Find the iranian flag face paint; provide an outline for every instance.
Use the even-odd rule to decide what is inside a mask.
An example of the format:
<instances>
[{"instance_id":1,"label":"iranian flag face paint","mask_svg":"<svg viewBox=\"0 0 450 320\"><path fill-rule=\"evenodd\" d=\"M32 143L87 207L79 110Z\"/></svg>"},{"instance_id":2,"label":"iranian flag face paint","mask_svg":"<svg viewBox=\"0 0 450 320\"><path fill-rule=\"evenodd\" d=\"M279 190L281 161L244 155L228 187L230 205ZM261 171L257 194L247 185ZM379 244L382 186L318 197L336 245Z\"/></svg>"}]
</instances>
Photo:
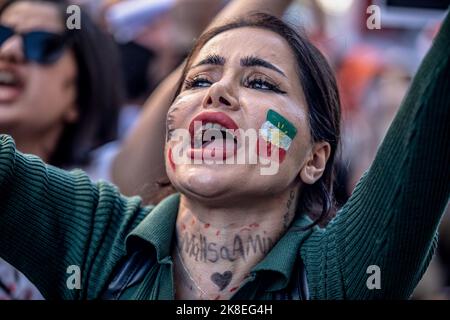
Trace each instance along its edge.
<instances>
[{"instance_id":1,"label":"iranian flag face paint","mask_svg":"<svg viewBox=\"0 0 450 320\"><path fill-rule=\"evenodd\" d=\"M297 130L294 125L278 113L272 110L268 110L266 120L261 127L260 132L260 136L261 138L258 144L258 154L267 157L271 157L273 152L278 152L278 158L280 163L284 160L286 153L290 146L297 132Z\"/></svg>"}]
</instances>

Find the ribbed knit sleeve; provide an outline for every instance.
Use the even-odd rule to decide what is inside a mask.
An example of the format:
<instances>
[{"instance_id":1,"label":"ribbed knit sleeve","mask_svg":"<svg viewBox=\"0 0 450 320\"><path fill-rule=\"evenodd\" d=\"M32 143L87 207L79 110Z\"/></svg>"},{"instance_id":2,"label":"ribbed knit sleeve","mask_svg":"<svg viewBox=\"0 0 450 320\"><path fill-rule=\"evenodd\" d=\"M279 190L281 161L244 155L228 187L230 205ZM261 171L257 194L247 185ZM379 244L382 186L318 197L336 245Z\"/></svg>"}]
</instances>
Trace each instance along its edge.
<instances>
[{"instance_id":1,"label":"ribbed knit sleeve","mask_svg":"<svg viewBox=\"0 0 450 320\"><path fill-rule=\"evenodd\" d=\"M47 299L89 299L97 297L105 285L116 263L125 253L124 240L126 236L142 219L150 208L140 209L141 203L139 198L126 198L121 196L116 188L106 182L92 183L84 172L77 170L67 172L45 164L38 157L22 154L15 149L14 142L10 136L0 135L0 256L24 273L38 288ZM74 273L70 266L80 267L81 290L67 288L67 281Z\"/></svg>"},{"instance_id":2,"label":"ribbed knit sleeve","mask_svg":"<svg viewBox=\"0 0 450 320\"><path fill-rule=\"evenodd\" d=\"M318 299L404 299L409 298L429 263L436 244L436 230L449 199L450 190L450 20L448 14L432 47L422 63L370 169L364 174L349 200L328 227L324 230L316 229L303 246L301 254L306 263L309 285L312 297ZM381 288L369 290L367 280L374 271L367 272L367 268L372 265L379 266Z\"/></svg>"}]
</instances>

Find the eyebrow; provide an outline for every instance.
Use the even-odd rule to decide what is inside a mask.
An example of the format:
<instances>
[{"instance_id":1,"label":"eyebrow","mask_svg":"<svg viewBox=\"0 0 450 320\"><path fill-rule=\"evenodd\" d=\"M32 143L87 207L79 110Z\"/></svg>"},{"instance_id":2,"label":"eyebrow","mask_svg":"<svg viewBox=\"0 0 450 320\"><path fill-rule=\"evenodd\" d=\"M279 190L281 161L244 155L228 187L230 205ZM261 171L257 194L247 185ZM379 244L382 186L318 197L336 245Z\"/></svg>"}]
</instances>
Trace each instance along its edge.
<instances>
[{"instance_id":1,"label":"eyebrow","mask_svg":"<svg viewBox=\"0 0 450 320\"><path fill-rule=\"evenodd\" d=\"M282 71L278 68L269 62L261 58L254 56L249 56L242 58L240 62L241 66L246 67L262 67L270 69L275 71L286 77L286 76L283 71Z\"/></svg>"},{"instance_id":2,"label":"eyebrow","mask_svg":"<svg viewBox=\"0 0 450 320\"><path fill-rule=\"evenodd\" d=\"M244 67L262 67L267 68L273 70L286 77L285 73L271 63L261 58L254 56L248 56L240 59L240 65ZM225 65L226 59L223 57L216 54L211 54L213 55L209 55L194 66L193 68L203 65L216 65L221 66Z\"/></svg>"},{"instance_id":3,"label":"eyebrow","mask_svg":"<svg viewBox=\"0 0 450 320\"><path fill-rule=\"evenodd\" d=\"M199 62L199 63L194 66L194 68L203 65L217 65L222 66L225 64L226 60L225 58L216 54L211 54L213 55L209 55L204 59Z\"/></svg>"}]
</instances>

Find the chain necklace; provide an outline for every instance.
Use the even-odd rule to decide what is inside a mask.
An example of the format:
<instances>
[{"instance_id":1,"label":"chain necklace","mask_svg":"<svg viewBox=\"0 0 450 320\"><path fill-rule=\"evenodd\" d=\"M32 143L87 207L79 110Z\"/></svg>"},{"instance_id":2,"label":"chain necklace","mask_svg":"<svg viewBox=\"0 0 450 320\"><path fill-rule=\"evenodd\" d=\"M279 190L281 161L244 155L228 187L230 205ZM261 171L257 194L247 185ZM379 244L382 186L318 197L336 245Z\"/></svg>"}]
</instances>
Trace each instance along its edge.
<instances>
[{"instance_id":1,"label":"chain necklace","mask_svg":"<svg viewBox=\"0 0 450 320\"><path fill-rule=\"evenodd\" d=\"M183 259L180 252L178 245L175 245L177 253L179 259L183 269L197 289L201 292L202 296L201 297L205 296L208 297L208 293L206 292L198 285L184 263Z\"/></svg>"}]
</instances>

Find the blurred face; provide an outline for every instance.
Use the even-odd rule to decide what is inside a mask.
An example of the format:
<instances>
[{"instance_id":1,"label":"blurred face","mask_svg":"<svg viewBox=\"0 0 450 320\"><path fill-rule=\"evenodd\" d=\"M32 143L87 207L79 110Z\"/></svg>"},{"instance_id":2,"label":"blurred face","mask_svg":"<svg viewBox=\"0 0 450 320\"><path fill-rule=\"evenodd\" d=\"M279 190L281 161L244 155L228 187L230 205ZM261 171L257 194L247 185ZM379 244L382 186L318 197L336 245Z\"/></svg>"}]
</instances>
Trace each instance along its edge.
<instances>
[{"instance_id":1,"label":"blurred face","mask_svg":"<svg viewBox=\"0 0 450 320\"><path fill-rule=\"evenodd\" d=\"M307 108L297 72L297 67L293 52L286 41L275 33L262 29L245 27L224 32L208 41L192 59L182 90L168 112L168 140L166 144L166 166L169 177L176 188L184 194L201 199L226 199L240 197L244 199L270 194L278 194L295 184L299 183L299 173L308 161L312 148ZM279 168L275 174L265 175L261 174L262 163L229 164L181 163L173 159L177 142L172 133L180 128L191 131L192 136L192 145L183 156L187 158L196 156L205 159L214 155L224 159L248 151L239 134L233 135L223 134L222 139L216 137L208 142L202 139L201 130L191 128L196 120L201 121L202 128L211 127L224 131L228 129L257 130L259 141L270 141L279 147L275 151L282 151L277 161ZM274 141L267 137L267 125L273 129L282 128L284 141Z\"/></svg>"},{"instance_id":2,"label":"blurred face","mask_svg":"<svg viewBox=\"0 0 450 320\"><path fill-rule=\"evenodd\" d=\"M75 80L77 75L76 62L72 52L66 49L60 58L53 63L45 65L30 61L26 61L24 54L22 37L16 34L7 39L0 47L0 128L2 132L12 134L15 139L25 136L36 136L68 123L76 121L78 115L75 103L76 97L76 84ZM0 18L0 24L9 27L17 33L27 33L33 31L44 31L61 34L65 31L57 9L54 5L47 3L35 3L23 1L9 6Z\"/></svg>"}]
</instances>

